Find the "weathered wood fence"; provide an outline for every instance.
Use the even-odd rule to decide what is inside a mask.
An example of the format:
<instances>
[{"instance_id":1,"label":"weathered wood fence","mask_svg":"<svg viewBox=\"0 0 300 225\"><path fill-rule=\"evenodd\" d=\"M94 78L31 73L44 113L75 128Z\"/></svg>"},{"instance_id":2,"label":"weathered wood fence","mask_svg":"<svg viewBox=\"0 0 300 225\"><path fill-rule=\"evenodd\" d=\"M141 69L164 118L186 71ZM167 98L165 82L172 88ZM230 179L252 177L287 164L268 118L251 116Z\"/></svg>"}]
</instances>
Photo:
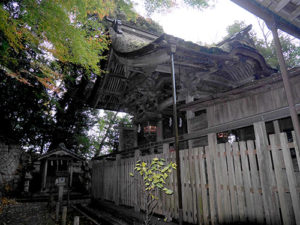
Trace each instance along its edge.
<instances>
[{"instance_id":1,"label":"weathered wood fence","mask_svg":"<svg viewBox=\"0 0 300 225\"><path fill-rule=\"evenodd\" d=\"M183 220L194 224L221 224L235 222L252 222L264 224L300 224L299 177L300 158L298 148L295 141L291 143L288 142L286 133L275 134L268 136L263 133L264 124L255 125L256 141L249 141L230 144L217 144L215 134L208 134L209 146L180 151L183 198ZM93 165L92 190L93 197L113 201L117 204L132 206L137 210L144 209L144 198L139 184L140 180L130 177L129 173L134 171L135 162L139 159L149 163L155 155L141 156L136 152L135 157L123 159L118 155L115 161L105 160L96 161ZM174 190L174 195L170 196L161 195L162 204L158 205L156 212L160 214L167 214L174 218L178 217L177 208L176 173L174 172L170 178L168 185ZM164 158L168 161L175 161L175 152L167 152L155 156Z\"/></svg>"}]
</instances>

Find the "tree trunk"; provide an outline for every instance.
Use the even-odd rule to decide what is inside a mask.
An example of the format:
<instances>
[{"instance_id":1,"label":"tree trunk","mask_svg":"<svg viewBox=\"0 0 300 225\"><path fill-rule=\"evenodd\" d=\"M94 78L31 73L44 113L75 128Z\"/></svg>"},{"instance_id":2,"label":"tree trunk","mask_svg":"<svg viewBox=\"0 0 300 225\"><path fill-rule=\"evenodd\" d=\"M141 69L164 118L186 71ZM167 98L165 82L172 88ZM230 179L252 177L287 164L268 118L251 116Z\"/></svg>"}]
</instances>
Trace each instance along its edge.
<instances>
[{"instance_id":1,"label":"tree trunk","mask_svg":"<svg viewBox=\"0 0 300 225\"><path fill-rule=\"evenodd\" d=\"M100 153L107 137L108 137L109 131L115 122L116 118L118 114L118 112L116 112L113 117L106 131L105 135L101 141L101 142L98 149L97 149L95 153L95 157L99 156Z\"/></svg>"}]
</instances>

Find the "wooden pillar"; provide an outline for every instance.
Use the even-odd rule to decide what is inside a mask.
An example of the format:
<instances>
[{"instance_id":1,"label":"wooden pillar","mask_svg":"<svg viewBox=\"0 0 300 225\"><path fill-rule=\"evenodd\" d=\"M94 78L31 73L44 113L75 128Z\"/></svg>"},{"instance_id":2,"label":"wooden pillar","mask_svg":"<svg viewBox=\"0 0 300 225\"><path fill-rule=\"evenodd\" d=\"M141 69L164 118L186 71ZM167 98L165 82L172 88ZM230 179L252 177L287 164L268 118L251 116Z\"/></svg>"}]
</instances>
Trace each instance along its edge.
<instances>
[{"instance_id":1,"label":"wooden pillar","mask_svg":"<svg viewBox=\"0 0 300 225\"><path fill-rule=\"evenodd\" d=\"M138 126L134 125L134 132L133 130L134 134L134 147L137 147L138 145L138 140L137 127Z\"/></svg>"},{"instance_id":2,"label":"wooden pillar","mask_svg":"<svg viewBox=\"0 0 300 225\"><path fill-rule=\"evenodd\" d=\"M266 224L278 224L279 220L277 212L275 205L276 205L276 199L275 194L271 188L275 185L274 174L272 168L270 152L268 148L269 145L267 135L265 123L264 121L254 123L255 139L257 155L259 170L261 184L263 201L264 211L265 212Z\"/></svg>"},{"instance_id":3,"label":"wooden pillar","mask_svg":"<svg viewBox=\"0 0 300 225\"><path fill-rule=\"evenodd\" d=\"M300 127L298 115L297 113L293 95L291 87L289 80L288 73L287 69L282 50L282 48L278 34L277 28L275 23L273 24L268 24L268 25L272 32L273 38L275 44L277 56L280 67L281 74L287 99L288 104L291 117L295 133L296 141L299 147L300 145Z\"/></svg>"},{"instance_id":4,"label":"wooden pillar","mask_svg":"<svg viewBox=\"0 0 300 225\"><path fill-rule=\"evenodd\" d=\"M73 177L73 163L71 160L70 167L70 177L69 186L72 187Z\"/></svg>"},{"instance_id":5,"label":"wooden pillar","mask_svg":"<svg viewBox=\"0 0 300 225\"><path fill-rule=\"evenodd\" d=\"M44 165L43 181L43 183L42 188L45 189L46 187L47 174L48 164L48 159L46 159L46 161Z\"/></svg>"},{"instance_id":6,"label":"wooden pillar","mask_svg":"<svg viewBox=\"0 0 300 225\"><path fill-rule=\"evenodd\" d=\"M164 141L163 140L163 123L162 119L158 121L157 124L156 140L158 142Z\"/></svg>"},{"instance_id":7,"label":"wooden pillar","mask_svg":"<svg viewBox=\"0 0 300 225\"><path fill-rule=\"evenodd\" d=\"M173 106L173 122L174 120L173 126L175 139L175 143L176 161L177 167L176 171L177 175L177 182L178 202L178 209L179 225L183 225L183 213L182 196L182 192L181 171L181 166L179 150L178 125L177 118L178 120L177 113L177 108L176 85L175 66L174 59L174 55L176 51L176 45L171 43L170 48L170 54L171 64L172 78Z\"/></svg>"},{"instance_id":8,"label":"wooden pillar","mask_svg":"<svg viewBox=\"0 0 300 225\"><path fill-rule=\"evenodd\" d=\"M118 150L121 151L125 150L124 149L124 130L121 126L119 129L119 146Z\"/></svg>"},{"instance_id":9,"label":"wooden pillar","mask_svg":"<svg viewBox=\"0 0 300 225\"><path fill-rule=\"evenodd\" d=\"M140 178L136 178L134 182L135 182L135 185L134 185L136 189L135 194L134 204L134 208L135 212L139 212L140 210L140 204L141 200L140 202L141 196L141 188L139 188L139 181L138 179ZM137 162L140 158L140 152L141 151L137 150L135 152L135 162Z\"/></svg>"}]
</instances>

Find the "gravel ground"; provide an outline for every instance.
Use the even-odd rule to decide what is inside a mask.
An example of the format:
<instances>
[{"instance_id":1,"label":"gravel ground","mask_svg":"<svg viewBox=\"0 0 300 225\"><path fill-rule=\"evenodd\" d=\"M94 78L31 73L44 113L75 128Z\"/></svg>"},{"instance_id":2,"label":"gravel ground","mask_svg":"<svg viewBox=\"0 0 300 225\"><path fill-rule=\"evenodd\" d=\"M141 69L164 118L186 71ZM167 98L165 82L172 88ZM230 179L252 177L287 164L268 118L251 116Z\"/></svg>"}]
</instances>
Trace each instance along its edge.
<instances>
[{"instance_id":1,"label":"gravel ground","mask_svg":"<svg viewBox=\"0 0 300 225\"><path fill-rule=\"evenodd\" d=\"M54 221L51 219L50 214L48 210L47 203L20 203L16 202L15 204L6 205L3 209L3 210L0 214L0 225L55 225Z\"/></svg>"}]
</instances>

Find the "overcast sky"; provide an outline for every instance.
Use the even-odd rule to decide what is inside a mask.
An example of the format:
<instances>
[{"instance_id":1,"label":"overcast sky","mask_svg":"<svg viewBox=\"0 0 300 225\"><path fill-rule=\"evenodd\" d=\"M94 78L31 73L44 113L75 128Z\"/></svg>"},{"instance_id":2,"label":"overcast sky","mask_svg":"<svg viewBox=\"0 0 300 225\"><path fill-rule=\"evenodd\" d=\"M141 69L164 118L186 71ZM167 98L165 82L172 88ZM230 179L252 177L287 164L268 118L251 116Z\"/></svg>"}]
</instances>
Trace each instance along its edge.
<instances>
[{"instance_id":1,"label":"overcast sky","mask_svg":"<svg viewBox=\"0 0 300 225\"><path fill-rule=\"evenodd\" d=\"M151 18L157 22L163 27L165 32L174 36L182 38L188 41L197 42L208 43L206 44L216 43L222 40L222 39L226 34L226 26L233 24L235 20L243 21L247 24L253 24L254 28L252 29L258 30L258 26L256 17L247 11L240 7L235 4L229 0L216 0L215 6L213 8L205 9L202 11L194 9L188 8L176 8L171 11L167 13L159 14L154 14ZM137 7L137 11L141 14L141 7Z\"/></svg>"}]
</instances>

